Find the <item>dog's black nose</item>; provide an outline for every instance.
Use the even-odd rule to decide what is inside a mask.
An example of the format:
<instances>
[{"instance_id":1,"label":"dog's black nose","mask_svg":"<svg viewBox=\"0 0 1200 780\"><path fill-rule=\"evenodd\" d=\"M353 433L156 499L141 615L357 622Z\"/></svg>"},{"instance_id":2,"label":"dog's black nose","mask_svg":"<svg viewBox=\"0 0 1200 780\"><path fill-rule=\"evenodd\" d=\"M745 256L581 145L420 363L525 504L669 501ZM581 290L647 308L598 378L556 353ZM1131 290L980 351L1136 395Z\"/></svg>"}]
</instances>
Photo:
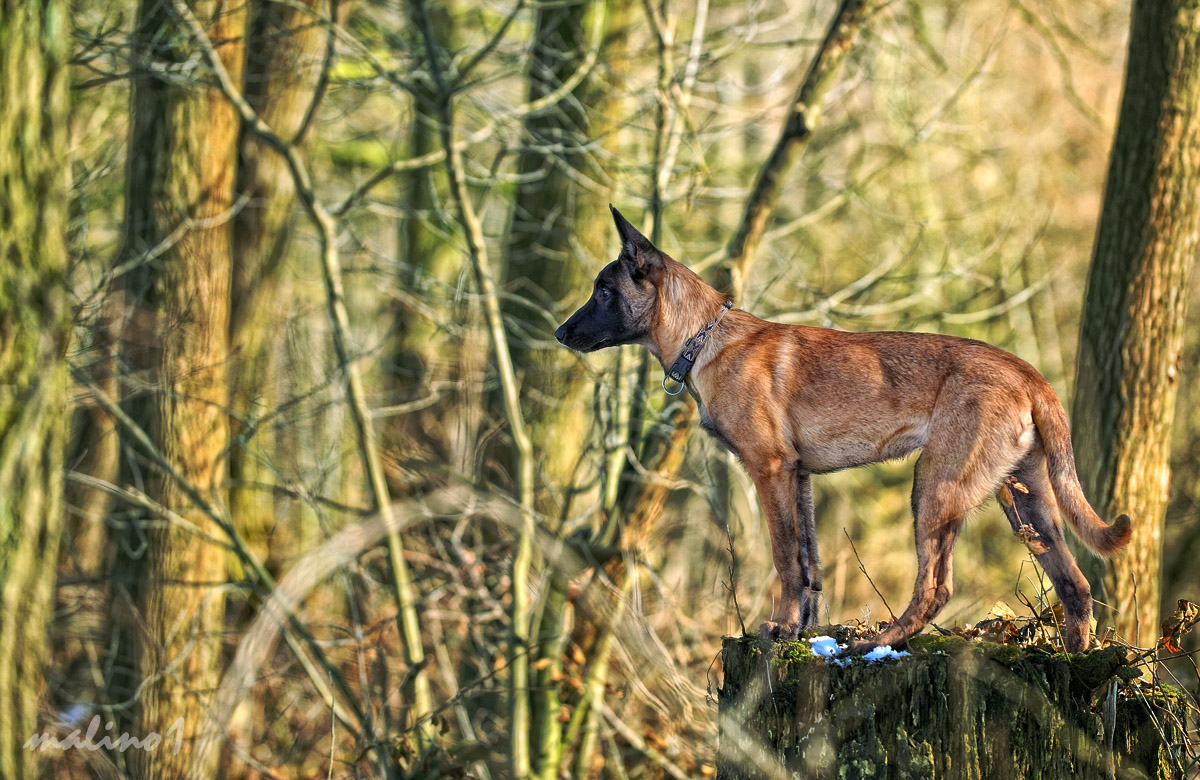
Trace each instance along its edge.
<instances>
[{"instance_id":1,"label":"dog's black nose","mask_svg":"<svg viewBox=\"0 0 1200 780\"><path fill-rule=\"evenodd\" d=\"M561 344L566 336L565 325L559 327L555 332L555 337Z\"/></svg>"}]
</instances>

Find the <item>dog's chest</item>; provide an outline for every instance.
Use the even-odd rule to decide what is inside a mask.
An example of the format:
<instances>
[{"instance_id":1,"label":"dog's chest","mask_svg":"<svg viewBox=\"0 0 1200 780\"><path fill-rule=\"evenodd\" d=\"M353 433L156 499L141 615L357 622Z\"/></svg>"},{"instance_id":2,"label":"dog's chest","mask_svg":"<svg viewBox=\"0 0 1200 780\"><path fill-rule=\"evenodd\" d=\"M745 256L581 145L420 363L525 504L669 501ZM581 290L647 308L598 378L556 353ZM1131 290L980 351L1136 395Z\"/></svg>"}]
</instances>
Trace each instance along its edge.
<instances>
[{"instance_id":1,"label":"dog's chest","mask_svg":"<svg viewBox=\"0 0 1200 780\"><path fill-rule=\"evenodd\" d=\"M729 451L740 458L740 454L736 448L732 443L724 434L710 416L706 407L697 393L693 389L691 393L698 406L700 419L700 425L703 430L718 441Z\"/></svg>"}]
</instances>

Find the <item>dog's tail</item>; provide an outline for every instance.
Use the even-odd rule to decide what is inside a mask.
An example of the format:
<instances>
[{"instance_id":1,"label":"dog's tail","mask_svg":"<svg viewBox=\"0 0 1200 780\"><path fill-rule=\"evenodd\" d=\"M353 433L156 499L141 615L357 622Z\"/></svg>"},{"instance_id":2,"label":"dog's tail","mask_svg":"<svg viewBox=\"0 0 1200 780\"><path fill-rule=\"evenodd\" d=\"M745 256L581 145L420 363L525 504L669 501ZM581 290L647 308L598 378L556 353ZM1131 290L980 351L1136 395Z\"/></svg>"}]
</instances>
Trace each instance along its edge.
<instances>
[{"instance_id":1,"label":"dog's tail","mask_svg":"<svg viewBox=\"0 0 1200 780\"><path fill-rule=\"evenodd\" d=\"M1129 540L1132 531L1129 517L1125 514L1119 515L1111 526L1104 523L1089 503L1085 496L1077 474L1071 442L1070 430L1065 411L1050 387L1046 385L1034 391L1032 414L1037 429L1042 438L1048 463L1050 481L1059 506L1076 535L1091 549L1101 554L1112 554L1123 548Z\"/></svg>"}]
</instances>

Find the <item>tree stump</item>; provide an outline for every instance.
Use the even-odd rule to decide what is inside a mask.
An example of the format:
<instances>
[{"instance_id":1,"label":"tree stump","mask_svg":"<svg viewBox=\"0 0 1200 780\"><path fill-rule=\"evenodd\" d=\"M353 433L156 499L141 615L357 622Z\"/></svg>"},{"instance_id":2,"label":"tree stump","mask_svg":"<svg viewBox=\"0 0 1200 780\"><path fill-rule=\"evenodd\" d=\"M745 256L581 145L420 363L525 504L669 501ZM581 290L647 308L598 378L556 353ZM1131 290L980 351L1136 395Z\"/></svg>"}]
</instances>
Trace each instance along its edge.
<instances>
[{"instance_id":1,"label":"tree stump","mask_svg":"<svg viewBox=\"0 0 1200 780\"><path fill-rule=\"evenodd\" d=\"M983 780L1093 778L1181 778L1187 710L1183 696L1167 688L1134 692L1125 683L1137 677L1126 661L1126 650L1118 646L1074 656L1045 650L926 635L910 640L910 657L869 664L858 658L842 668L813 655L807 642L765 642L757 638L725 638L723 649L724 684L719 693L718 780L763 780L779 778L979 778Z\"/></svg>"}]
</instances>

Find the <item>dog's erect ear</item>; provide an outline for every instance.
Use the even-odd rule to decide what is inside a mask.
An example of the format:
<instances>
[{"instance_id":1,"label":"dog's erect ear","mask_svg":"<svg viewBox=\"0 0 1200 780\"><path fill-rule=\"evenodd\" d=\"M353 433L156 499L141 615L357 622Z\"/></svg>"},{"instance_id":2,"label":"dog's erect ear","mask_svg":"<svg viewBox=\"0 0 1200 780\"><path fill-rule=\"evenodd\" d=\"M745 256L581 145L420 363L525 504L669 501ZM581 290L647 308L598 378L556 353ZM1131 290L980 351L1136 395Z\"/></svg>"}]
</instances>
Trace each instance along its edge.
<instances>
[{"instance_id":1,"label":"dog's erect ear","mask_svg":"<svg viewBox=\"0 0 1200 780\"><path fill-rule=\"evenodd\" d=\"M610 207L618 233L621 238L623 252L632 257L636 256L639 252L644 253L654 252L655 248L649 240L643 235L614 207L610 203Z\"/></svg>"},{"instance_id":2,"label":"dog's erect ear","mask_svg":"<svg viewBox=\"0 0 1200 780\"><path fill-rule=\"evenodd\" d=\"M623 263L628 263L633 277L649 275L654 269L663 266L662 255L652 243L642 234L614 207L610 204L615 224L622 243L621 259Z\"/></svg>"}]
</instances>

